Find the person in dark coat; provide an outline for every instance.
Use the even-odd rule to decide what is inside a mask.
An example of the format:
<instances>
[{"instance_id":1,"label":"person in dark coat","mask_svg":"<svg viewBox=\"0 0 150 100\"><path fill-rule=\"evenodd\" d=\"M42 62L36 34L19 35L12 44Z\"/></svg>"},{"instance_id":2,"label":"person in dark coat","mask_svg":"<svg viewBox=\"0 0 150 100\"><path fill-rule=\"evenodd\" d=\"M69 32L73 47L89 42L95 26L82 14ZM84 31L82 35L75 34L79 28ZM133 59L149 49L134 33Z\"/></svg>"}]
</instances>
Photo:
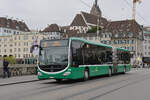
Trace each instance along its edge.
<instances>
[{"instance_id":1,"label":"person in dark coat","mask_svg":"<svg viewBox=\"0 0 150 100\"><path fill-rule=\"evenodd\" d=\"M6 76L6 72L9 79L10 76L9 69L8 67L9 63L6 59L7 58L4 58L3 63L3 78L7 77Z\"/></svg>"}]
</instances>

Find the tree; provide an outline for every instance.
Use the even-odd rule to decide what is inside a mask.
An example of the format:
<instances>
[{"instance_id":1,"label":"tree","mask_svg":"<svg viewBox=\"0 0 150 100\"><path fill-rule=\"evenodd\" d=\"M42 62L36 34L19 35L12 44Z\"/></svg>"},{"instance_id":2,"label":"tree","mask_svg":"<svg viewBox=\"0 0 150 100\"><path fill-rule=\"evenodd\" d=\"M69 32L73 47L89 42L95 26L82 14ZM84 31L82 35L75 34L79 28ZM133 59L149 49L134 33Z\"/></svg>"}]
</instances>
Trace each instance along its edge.
<instances>
[{"instance_id":1,"label":"tree","mask_svg":"<svg viewBox=\"0 0 150 100\"><path fill-rule=\"evenodd\" d=\"M16 60L14 56L10 55L11 56L7 56L6 59L10 64L16 64Z\"/></svg>"},{"instance_id":2,"label":"tree","mask_svg":"<svg viewBox=\"0 0 150 100\"><path fill-rule=\"evenodd\" d=\"M93 26L95 27L93 27L86 32L89 33L96 33L97 32L97 28L98 28L100 32L101 28L102 27Z\"/></svg>"}]
</instances>

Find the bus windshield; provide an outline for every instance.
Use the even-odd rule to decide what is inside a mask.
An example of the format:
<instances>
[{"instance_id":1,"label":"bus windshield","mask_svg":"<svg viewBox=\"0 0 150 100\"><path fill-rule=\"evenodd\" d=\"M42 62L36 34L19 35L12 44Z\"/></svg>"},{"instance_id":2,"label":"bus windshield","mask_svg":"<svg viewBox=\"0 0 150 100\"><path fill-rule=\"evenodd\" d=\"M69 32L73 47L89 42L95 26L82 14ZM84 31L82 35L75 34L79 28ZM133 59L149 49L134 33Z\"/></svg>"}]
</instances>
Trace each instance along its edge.
<instances>
[{"instance_id":1,"label":"bus windshield","mask_svg":"<svg viewBox=\"0 0 150 100\"><path fill-rule=\"evenodd\" d=\"M64 46L51 46L43 48L40 50L39 60L39 64L42 65L67 65L68 63L68 46L66 45L62 45ZM51 42L50 40L49 42Z\"/></svg>"}]
</instances>

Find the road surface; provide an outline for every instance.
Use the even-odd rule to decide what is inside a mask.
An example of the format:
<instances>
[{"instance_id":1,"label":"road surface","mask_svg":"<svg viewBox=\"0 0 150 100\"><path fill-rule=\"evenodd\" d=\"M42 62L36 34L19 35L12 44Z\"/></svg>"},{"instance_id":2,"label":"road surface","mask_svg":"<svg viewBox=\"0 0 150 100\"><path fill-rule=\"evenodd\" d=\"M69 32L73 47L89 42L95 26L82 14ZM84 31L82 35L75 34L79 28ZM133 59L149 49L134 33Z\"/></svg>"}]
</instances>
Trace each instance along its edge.
<instances>
[{"instance_id":1,"label":"road surface","mask_svg":"<svg viewBox=\"0 0 150 100\"><path fill-rule=\"evenodd\" d=\"M0 100L150 100L150 69L133 69L133 70L125 74L115 75L111 77L101 77L93 78L85 82L84 82L80 80L73 81L69 81L67 80L61 83L56 83L56 81L54 80L48 80L31 82L16 84L8 85L4 86L0 86Z\"/></svg>"}]
</instances>

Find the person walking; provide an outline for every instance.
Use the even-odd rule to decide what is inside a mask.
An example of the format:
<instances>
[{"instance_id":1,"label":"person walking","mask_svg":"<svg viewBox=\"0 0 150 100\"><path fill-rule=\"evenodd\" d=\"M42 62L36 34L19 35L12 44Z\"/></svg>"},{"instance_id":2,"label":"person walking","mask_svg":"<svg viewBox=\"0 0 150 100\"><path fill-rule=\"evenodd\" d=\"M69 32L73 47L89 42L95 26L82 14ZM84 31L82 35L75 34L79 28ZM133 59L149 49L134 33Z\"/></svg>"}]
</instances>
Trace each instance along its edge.
<instances>
[{"instance_id":1,"label":"person walking","mask_svg":"<svg viewBox=\"0 0 150 100\"><path fill-rule=\"evenodd\" d=\"M10 76L9 69L8 67L9 63L6 59L7 58L4 58L3 63L3 78L7 77L6 76L6 72L9 79Z\"/></svg>"}]
</instances>

